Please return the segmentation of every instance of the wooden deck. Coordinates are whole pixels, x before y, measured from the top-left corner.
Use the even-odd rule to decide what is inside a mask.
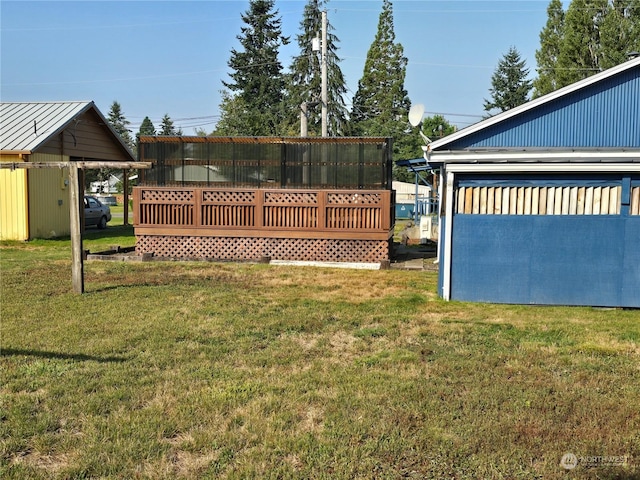
[[[389,245],[393,232],[394,216],[392,190],[303,190],[246,188],[220,189],[208,187],[148,187],[133,188],[134,222],[138,253],[153,253],[160,256],[244,260],[270,257],[274,259],[299,260],[378,262],[389,259]]]

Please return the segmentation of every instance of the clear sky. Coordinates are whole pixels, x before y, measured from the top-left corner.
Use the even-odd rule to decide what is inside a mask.
[[[186,135],[195,134],[195,127],[212,131],[218,118],[222,81],[230,80],[228,65],[231,48],[242,49],[237,39],[243,25],[241,15],[248,10],[249,0],[149,1],[0,1],[1,33],[0,38],[1,100],[6,101],[55,101],[92,100],[106,116],[113,101],[118,100],[134,134],[144,117],[148,115],[157,128],[163,115],[168,114]],[[546,22],[548,0],[520,1],[477,1],[392,0],[396,41],[402,44],[408,63],[405,85],[412,104],[425,104],[426,115],[441,114],[460,128],[476,122],[484,115],[483,101],[490,96],[491,77],[499,60],[513,45],[535,75],[535,52],[539,45],[539,35]],[[349,107],[362,74],[367,53],[376,33],[383,0],[331,0],[326,3],[328,20],[338,40],[338,53],[349,91],[345,100]],[[291,36],[292,43],[280,50],[280,61],[286,69],[290,66],[292,57],[301,53],[296,41],[306,0],[276,0],[275,6],[282,21],[283,34]]]

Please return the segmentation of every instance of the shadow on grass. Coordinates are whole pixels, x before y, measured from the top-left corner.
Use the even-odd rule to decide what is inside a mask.
[[[82,354],[68,354],[57,352],[43,351],[23,349],[2,348],[0,351],[0,356],[30,356],[42,358],[84,361],[94,361],[102,363],[118,363],[126,361],[126,358],[114,356],[105,357],[101,357]]]
[[[105,229],[98,229],[95,227],[89,227],[84,230],[82,234],[82,240],[96,240],[110,238],[126,237],[127,236],[134,237],[134,228],[131,224],[127,226],[121,225],[117,226],[110,226]],[[70,242],[70,236],[61,236],[44,239],[38,239],[30,240],[29,242],[36,244],[40,242],[45,242],[49,243],[54,242]]]

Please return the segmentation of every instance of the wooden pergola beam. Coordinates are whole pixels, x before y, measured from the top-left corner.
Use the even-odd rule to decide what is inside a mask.
[[[144,169],[151,168],[152,164],[151,162],[128,162],[106,161],[69,161],[67,162],[0,162],[0,168],[9,169],[13,170],[18,169],[47,168],[67,168],[73,165],[80,169],[98,169],[102,168],[125,169]]]

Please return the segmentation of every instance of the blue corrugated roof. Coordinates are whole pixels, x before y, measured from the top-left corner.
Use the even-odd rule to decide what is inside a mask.
[[[474,150],[504,148],[528,149],[533,148],[640,148],[640,57],[629,61],[478,123],[430,144],[431,151]]]

